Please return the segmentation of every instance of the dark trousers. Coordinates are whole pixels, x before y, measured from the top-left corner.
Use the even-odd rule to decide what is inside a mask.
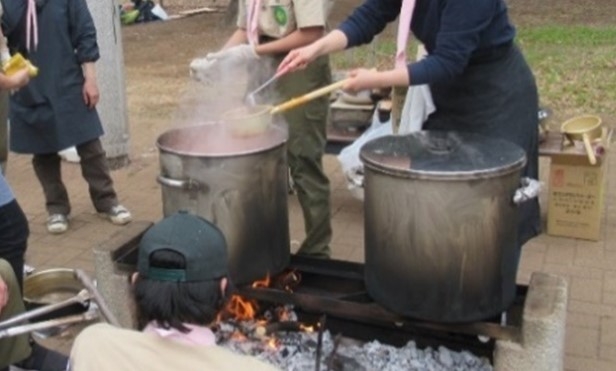
[[[24,257],[27,247],[27,241],[29,234],[29,229],[28,222],[24,213],[17,201],[14,200],[0,208],[0,258],[6,260],[12,267],[16,277],[20,290],[23,286],[23,275]]]
[[[118,203],[105,153],[99,138],[92,141],[75,146],[80,157],[80,164],[83,178],[88,182],[90,197],[96,210],[100,212],[106,212]],[[48,154],[35,154],[32,161],[35,172],[42,186],[46,201],[46,207],[49,214],[70,214],[71,208],[67,191],[61,177],[61,157],[56,153]]]

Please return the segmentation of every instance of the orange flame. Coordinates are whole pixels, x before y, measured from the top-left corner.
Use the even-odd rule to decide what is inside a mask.
[[[250,320],[254,318],[257,310],[258,310],[258,306],[252,301],[245,299],[238,295],[232,295],[228,302],[226,310],[234,318],[238,320]]]
[[[305,324],[300,324],[300,328],[305,332],[310,333],[314,332],[314,326],[304,325]]]
[[[226,313],[230,315],[231,318],[242,321],[254,319],[259,308],[256,301],[243,298],[239,295],[234,294],[230,298],[225,309]],[[269,287],[271,280],[269,274],[264,279],[253,282],[252,287],[255,288],[260,288]]]
[[[264,279],[253,282],[251,287],[254,288],[265,288],[270,286],[271,281],[269,273],[268,273]]]
[[[267,346],[273,349],[277,349],[278,347],[278,342],[276,338],[270,338],[267,343]]]

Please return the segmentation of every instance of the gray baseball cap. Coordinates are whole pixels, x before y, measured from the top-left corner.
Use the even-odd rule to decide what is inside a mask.
[[[202,218],[183,211],[180,211],[163,219],[149,228],[143,236],[139,244],[138,265],[138,271],[141,276],[148,279],[162,281],[183,282],[206,281],[219,279],[228,275],[228,256],[226,242],[223,234],[214,224]],[[150,258],[153,253],[160,250],[171,250],[182,255],[187,263],[185,269],[170,269],[150,266]]]

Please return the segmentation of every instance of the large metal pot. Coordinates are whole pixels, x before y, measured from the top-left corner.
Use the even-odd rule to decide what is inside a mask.
[[[387,136],[370,141],[362,147],[360,156],[365,168],[365,280],[370,295],[378,302],[399,314],[430,321],[455,323],[479,320],[498,314],[510,305],[515,295],[515,280],[519,255],[517,239],[518,211],[512,199],[520,183],[520,174],[526,160],[524,151],[515,144],[474,134],[449,132],[424,131],[404,136]]]
[[[267,275],[277,273],[287,266],[290,257],[289,242],[286,141],[287,133],[284,127],[271,124],[262,135],[237,137],[222,122],[169,130],[159,137],[157,143],[160,153],[161,175],[157,178],[162,187],[163,211],[165,216],[180,210],[185,210],[211,221],[219,227],[225,236],[229,250],[231,279],[238,284],[248,283]]]

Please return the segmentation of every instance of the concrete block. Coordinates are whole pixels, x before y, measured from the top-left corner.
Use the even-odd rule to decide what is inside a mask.
[[[144,233],[153,224],[150,222],[141,222],[137,221],[129,224],[109,239],[98,245],[94,249],[95,276],[97,281],[97,286],[106,302],[123,327],[130,328],[136,328],[136,323],[134,313],[134,306],[131,300],[129,279],[132,269],[126,268],[116,261],[133,249],[138,243]]]
[[[519,341],[497,341],[494,358],[494,369],[501,371],[547,371],[562,370],[564,366],[564,352],[566,321],[568,290],[566,280],[562,277],[538,272],[532,274],[524,307],[520,337]]]

